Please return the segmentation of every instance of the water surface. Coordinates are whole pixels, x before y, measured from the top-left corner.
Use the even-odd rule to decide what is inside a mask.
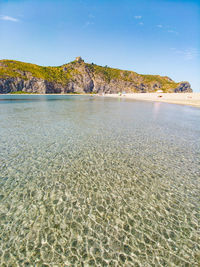
[[[197,266],[200,261],[200,237],[199,233],[200,215],[200,109],[185,106],[137,101],[85,96],[46,96],[15,95],[11,96],[0,96],[0,260],[0,266]]]

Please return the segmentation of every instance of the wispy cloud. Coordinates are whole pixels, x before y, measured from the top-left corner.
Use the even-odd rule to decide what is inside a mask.
[[[135,19],[142,19],[142,16],[138,15],[140,16],[134,16]]]
[[[200,56],[200,51],[194,48],[191,48],[182,50],[174,48],[171,48],[171,49],[175,54],[179,54],[180,55],[186,60],[191,60],[195,59],[195,58]]]
[[[89,14],[88,17],[88,18],[84,25],[83,26],[84,28],[89,26],[94,25],[94,21],[95,17],[93,14]]]
[[[145,24],[142,22],[140,22],[139,25],[143,26]]]
[[[180,33],[178,32],[171,27],[170,26],[166,26],[162,24],[158,24],[157,26],[156,24],[156,27],[164,30],[169,33],[175,34],[177,35]]]
[[[18,22],[19,20],[16,18],[10,16],[4,15],[0,15],[0,20],[10,21],[14,22]]]
[[[169,33],[179,34],[177,31],[171,30],[166,31]]]
[[[91,25],[94,25],[94,22],[88,21],[84,24],[84,27],[87,27]]]
[[[93,14],[89,14],[88,17],[92,19],[96,18],[95,17]]]

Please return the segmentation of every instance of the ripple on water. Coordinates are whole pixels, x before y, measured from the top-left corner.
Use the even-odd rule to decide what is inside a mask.
[[[46,100],[5,103],[0,105],[0,133],[1,137],[0,150],[1,169],[0,192],[0,266],[151,266],[197,266],[200,262],[199,228],[200,218],[199,208],[200,204],[199,195],[200,130],[198,126],[200,121],[199,110],[180,106],[162,104],[155,119],[154,105],[150,103],[93,98],[76,96],[65,100],[50,101]],[[193,113],[196,120],[190,120]]]

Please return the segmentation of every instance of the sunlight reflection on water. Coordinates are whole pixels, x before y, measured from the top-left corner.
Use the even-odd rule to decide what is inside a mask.
[[[200,109],[175,105],[137,101],[106,99],[98,97],[80,96],[0,96],[0,169],[0,235],[1,239],[0,252],[1,267],[5,263],[11,266],[41,266],[45,264],[52,266],[108,266],[196,266],[199,260],[199,226],[200,150]]]

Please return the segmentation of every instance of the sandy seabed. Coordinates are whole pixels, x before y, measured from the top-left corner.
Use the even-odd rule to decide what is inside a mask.
[[[113,266],[136,266],[140,267],[153,266],[199,266],[199,258],[200,244],[199,240],[200,210],[199,200],[200,182],[199,168],[200,156],[200,109],[154,102],[142,102],[120,98],[106,98],[99,96],[73,96],[59,95],[53,96],[12,95],[0,98],[8,101],[0,103],[0,228],[0,266],[44,266],[54,267],[73,266]]]
[[[150,101],[154,101],[170,103],[176,104],[189,105],[197,107],[200,107],[200,93],[131,93],[129,94],[123,94],[120,96],[117,94],[107,94],[104,96],[109,97],[117,97],[130,99]]]

